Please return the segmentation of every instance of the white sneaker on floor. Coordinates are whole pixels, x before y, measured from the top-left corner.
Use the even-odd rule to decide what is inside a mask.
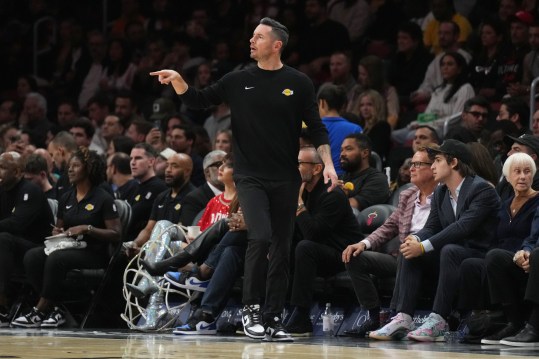
[[[372,331],[369,334],[369,338],[380,340],[399,340],[405,337],[410,331],[414,329],[414,325],[412,317],[410,315],[403,313],[399,313],[391,319],[391,321],[378,330]]]
[[[56,306],[53,310],[41,324],[41,328],[57,328],[61,326],[66,322],[64,313],[57,307]]]

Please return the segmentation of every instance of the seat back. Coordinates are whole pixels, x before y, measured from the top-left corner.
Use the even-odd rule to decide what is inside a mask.
[[[119,217],[121,223],[122,231],[122,241],[124,241],[124,235],[127,231],[127,229],[131,221],[132,214],[132,210],[131,206],[127,201],[120,199],[115,199],[114,201]]]
[[[205,208],[203,209],[197,214],[193,220],[192,224],[190,225],[195,226],[197,226],[205,211]]]
[[[378,171],[382,172],[383,167],[382,164],[382,160],[380,156],[380,155],[373,151],[371,151],[370,161],[370,166],[378,170]]]
[[[387,204],[378,204],[369,207],[361,211],[358,217],[358,221],[360,225],[363,234],[368,235],[374,231],[384,223],[391,214],[397,207]]]
[[[55,225],[57,220],[58,206],[58,201],[55,199],[48,198],[48,203],[52,212],[54,220]]]
[[[409,188],[414,185],[412,183],[408,183],[399,187],[391,193],[388,203],[389,204],[396,207],[398,206],[400,194],[405,190]]]

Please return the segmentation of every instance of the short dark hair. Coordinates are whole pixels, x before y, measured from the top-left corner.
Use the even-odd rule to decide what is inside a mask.
[[[112,155],[110,164],[115,167],[118,172],[124,175],[130,175],[131,173],[130,162],[130,157],[127,153],[119,152]]]
[[[450,20],[445,20],[440,22],[440,25],[444,23],[448,23],[452,25],[453,27],[453,35],[457,36],[460,35],[460,28],[458,24],[454,21]]]
[[[347,97],[345,89],[341,86],[339,86],[332,84],[327,84],[322,87],[318,95],[318,100],[325,100],[329,108],[334,110],[341,111],[345,105],[347,101]]]
[[[85,118],[80,118],[76,120],[71,124],[70,129],[75,127],[83,129],[87,137],[91,139],[94,135],[95,131],[95,129],[92,123],[89,119]]]
[[[142,134],[147,135],[153,127],[154,126],[152,123],[142,119],[137,119],[132,121],[130,125],[134,125],[136,128],[137,132]]]
[[[50,141],[56,146],[62,147],[65,149],[70,152],[75,152],[78,148],[74,138],[69,132],[65,131],[62,131],[55,135],[55,137]]]
[[[134,146],[133,149],[144,149],[148,157],[157,158],[159,154],[157,152],[154,147],[149,144],[145,142],[141,142],[143,143],[139,143]]]
[[[24,170],[24,172],[32,174],[38,174],[42,171],[44,171],[47,175],[48,171],[48,166],[47,162],[44,157],[38,154],[30,154],[26,159]]]
[[[528,127],[529,121],[530,110],[527,102],[521,98],[515,97],[502,98],[501,104],[506,106],[510,116],[517,114],[519,115],[519,121],[523,127]]]
[[[182,124],[180,125],[176,125],[171,129],[180,129],[184,131],[185,136],[187,140],[192,140],[194,145],[194,143],[196,139],[196,133],[193,128],[193,127],[186,125]]]
[[[103,94],[97,94],[89,99],[86,106],[90,106],[90,105],[95,103],[96,104],[100,107],[107,107],[110,111],[111,109],[111,103],[110,98]]]
[[[437,131],[431,126],[427,125],[420,125],[415,129],[425,128],[429,130],[436,144],[440,144],[440,138]]]
[[[472,167],[469,165],[460,160],[456,157],[450,154],[441,152],[429,152],[429,158],[432,162],[436,156],[436,155],[440,155],[444,157],[449,165],[455,158],[459,161],[458,162],[454,169],[459,172],[459,173],[463,178],[469,176],[475,176],[476,174]]]
[[[131,151],[135,144],[135,143],[130,137],[122,135],[112,138],[112,142],[114,147],[115,152],[119,152],[124,153],[129,155]]]
[[[358,133],[354,133],[346,136],[345,139],[354,139],[359,147],[362,149],[368,149],[370,153],[372,150],[372,142],[370,138],[366,134]]]
[[[288,29],[284,25],[277,21],[268,17],[265,17],[261,19],[259,23],[262,25],[270,26],[272,29],[272,33],[274,33],[275,38],[280,41],[282,42],[281,53],[287,44],[289,39],[289,33]]]
[[[418,41],[422,46],[423,42],[423,32],[421,28],[417,23],[409,21],[410,22],[405,22],[399,25],[398,30],[398,32],[402,32],[408,34],[413,40]]]
[[[485,108],[489,113],[491,110],[490,103],[484,97],[480,96],[475,96],[465,101],[463,111],[466,112],[470,111],[471,107],[474,106],[479,106]]]

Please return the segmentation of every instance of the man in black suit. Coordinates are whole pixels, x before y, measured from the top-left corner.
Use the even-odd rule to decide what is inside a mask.
[[[192,225],[198,213],[205,209],[206,205],[210,199],[219,194],[223,191],[224,185],[217,179],[218,169],[221,164],[226,152],[219,150],[210,151],[204,158],[203,163],[203,169],[206,182],[190,193],[184,198],[180,218],[180,223],[187,226]]]
[[[370,338],[385,339],[400,336],[409,331],[408,338],[419,341],[444,341],[444,334],[448,329],[447,318],[451,311],[451,307],[457,293],[459,278],[458,268],[464,259],[484,256],[491,244],[496,226],[496,214],[500,205],[500,200],[493,186],[477,175],[470,166],[472,155],[467,146],[462,142],[450,139],[445,141],[438,150],[428,150],[435,181],[442,183],[435,191],[431,204],[431,210],[424,228],[414,235],[409,235],[400,248],[403,258],[399,272],[398,282],[399,290],[397,301],[397,316],[384,327],[370,334]],[[432,312],[424,323],[418,328],[413,330],[412,318],[423,277],[429,275],[438,279],[438,283]]]

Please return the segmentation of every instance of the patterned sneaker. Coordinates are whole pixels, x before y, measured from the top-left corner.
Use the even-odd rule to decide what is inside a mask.
[[[265,330],[265,337],[262,341],[275,342],[293,342],[293,338],[286,330],[282,324],[281,318],[277,314],[267,319],[264,324]]]
[[[414,329],[414,325],[412,317],[410,315],[403,313],[398,313],[397,315],[391,318],[391,321],[378,330],[372,331],[369,334],[369,338],[380,340],[400,340],[405,337],[410,331]]]
[[[438,314],[435,313],[431,313],[424,323],[420,327],[415,330],[408,333],[407,337],[414,340],[419,341],[425,342],[440,341],[445,341],[444,335],[449,329],[448,325],[445,319]]]
[[[66,321],[64,314],[58,307],[55,307],[54,309],[48,316],[41,324],[41,328],[57,328],[64,324]]]
[[[46,314],[41,312],[36,307],[32,307],[34,308],[28,313],[17,318],[12,321],[11,325],[14,327],[37,328],[39,328],[46,316]]]
[[[265,338],[265,330],[261,323],[261,319],[260,306],[257,304],[253,305],[245,305],[243,309],[242,316],[242,321],[244,332],[246,335],[254,339],[261,339]]]
[[[5,327],[9,327],[10,324],[9,315],[10,314],[6,313],[0,312],[0,328]]]
[[[176,328],[173,332],[173,334],[180,335],[213,335],[217,333],[216,326],[216,322],[214,317],[209,313],[203,312],[199,312],[201,313],[196,313],[189,319],[187,323],[183,325]]]

